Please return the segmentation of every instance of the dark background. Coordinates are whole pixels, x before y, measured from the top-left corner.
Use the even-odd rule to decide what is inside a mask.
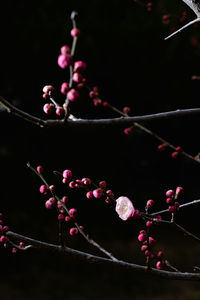
[[[70,31],[71,27],[70,18],[71,11],[75,10],[79,13],[77,23],[82,33],[77,46],[75,58],[83,60],[87,63],[86,77],[89,84],[99,86],[101,98],[120,109],[126,105],[131,106],[133,115],[138,115],[199,106],[199,81],[190,80],[192,75],[199,75],[200,44],[198,39],[200,26],[191,27],[167,41],[163,40],[170,32],[171,27],[181,27],[179,20],[183,11],[189,12],[186,21],[195,17],[182,1],[153,1],[153,8],[151,12],[147,11],[146,6],[132,1],[78,1],[24,1],[7,1],[0,4],[1,22],[0,26],[1,46],[0,66],[1,70],[0,90],[2,96],[20,108],[38,117],[46,118],[42,110],[43,104],[42,89],[45,84],[52,84],[58,92],[60,84],[67,79],[68,73],[57,66],[57,57],[63,44],[71,44]],[[1,209],[11,230],[36,238],[51,242],[57,242],[57,231],[56,212],[46,212],[43,199],[37,190],[42,182],[25,166],[29,160],[33,166],[43,165],[49,182],[60,183],[52,174],[52,170],[63,170],[70,167],[77,178],[90,177],[96,182],[105,179],[117,197],[121,195],[129,196],[137,208],[142,209],[149,198],[156,199],[156,209],[165,208],[164,195],[166,190],[180,185],[184,187],[183,202],[199,199],[199,165],[179,156],[175,161],[171,157],[171,149],[159,154],[157,150],[158,141],[135,129],[131,136],[124,136],[123,128],[77,129],[42,129],[1,111],[1,134],[0,153],[1,175]],[[147,295],[149,299],[199,299],[199,285],[195,283],[176,282],[157,279],[123,270],[73,261],[67,257],[61,257],[54,253],[32,250],[14,255],[1,247],[1,279],[0,283],[2,299],[95,299],[144,299]],[[113,208],[100,201],[86,201],[83,193],[75,192],[70,205],[80,208],[80,220],[85,226],[88,234],[118,257],[130,261],[144,263],[137,241],[137,233],[144,226],[139,222],[122,222],[117,216]],[[197,155],[199,147],[198,117],[185,117],[174,120],[151,122],[143,124],[176,146],[180,145],[192,155]],[[169,261],[182,270],[192,271],[192,267],[198,264],[198,244],[167,228],[157,229],[152,232],[159,241],[157,248],[164,250]],[[88,118],[101,118],[118,116],[108,110],[93,107],[83,91],[82,97],[77,103],[72,105],[72,111],[76,116]],[[181,211],[178,217],[179,223],[195,233],[199,233],[198,206]],[[70,239],[67,244],[75,248],[98,254],[80,238]],[[170,25],[162,24],[162,14],[172,14]],[[57,101],[61,103],[63,97],[57,92]],[[62,186],[59,194],[65,193]]]

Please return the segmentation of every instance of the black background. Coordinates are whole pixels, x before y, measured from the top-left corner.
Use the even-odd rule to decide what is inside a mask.
[[[1,2],[1,30],[1,53],[0,60],[1,76],[0,87],[2,96],[23,110],[44,119],[42,89],[45,84],[53,84],[57,92],[57,102],[64,100],[59,93],[61,83],[67,79],[68,73],[57,66],[57,57],[63,44],[71,44],[70,31],[71,27],[70,18],[71,11],[75,10],[79,13],[77,23],[81,33],[76,50],[75,58],[83,60],[87,63],[86,77],[89,84],[99,86],[101,98],[120,109],[127,104],[131,107],[133,116],[199,106],[199,82],[190,80],[192,75],[199,75],[199,64],[200,46],[191,44],[194,38],[198,40],[200,26],[191,27],[167,41],[163,41],[172,26],[181,27],[179,19],[183,11],[188,11],[187,21],[195,17],[183,2],[177,0],[170,4],[165,1],[153,1],[153,10],[148,12],[145,5],[137,4],[133,1],[24,1]],[[171,150],[160,153],[156,150],[158,142],[146,134],[135,129],[131,136],[124,136],[123,128],[77,129],[42,129],[6,113],[1,111],[1,139],[0,150],[1,172],[1,209],[11,230],[36,238],[51,242],[57,242],[57,225],[55,212],[46,212],[43,198],[38,191],[41,181],[25,166],[29,160],[34,167],[42,163],[49,182],[59,183],[59,179],[52,175],[52,170],[63,170],[69,167],[77,178],[90,177],[96,182],[105,179],[116,196],[125,195],[131,198],[137,208],[142,210],[149,197],[156,200],[156,209],[165,208],[165,190],[180,185],[184,187],[183,202],[199,198],[199,165],[179,156],[175,161],[171,157]],[[199,299],[199,284],[167,281],[140,275],[127,271],[80,263],[54,253],[32,250],[14,255],[1,248],[2,265],[1,278],[1,293],[2,299],[87,299],[144,299],[148,294],[148,299],[194,299]],[[143,263],[143,257],[140,253],[137,241],[137,232],[144,226],[139,222],[121,222],[113,209],[102,201],[89,201],[84,198],[84,193],[73,192],[71,205],[79,208],[81,221],[93,238],[120,258]],[[199,148],[198,117],[186,117],[171,120],[143,123],[176,146],[180,145],[192,155],[197,155]],[[163,231],[156,228],[153,233],[159,240],[158,249],[163,248],[170,262],[183,270],[192,270],[192,266],[198,264],[198,245],[181,235],[164,228]],[[106,109],[96,108],[91,105],[86,94],[82,92],[82,98],[70,108],[77,117],[94,118],[114,117],[118,115]],[[198,209],[193,208],[182,211],[178,217],[179,223],[198,234]],[[68,246],[99,254],[79,238],[69,239]],[[162,14],[172,13],[170,26],[162,24]],[[64,193],[63,186],[57,193]]]

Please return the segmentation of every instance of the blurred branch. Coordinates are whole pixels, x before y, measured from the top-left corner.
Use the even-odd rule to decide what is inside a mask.
[[[134,271],[153,275],[157,275],[157,276],[169,279],[179,280],[196,281],[200,281],[200,273],[177,272],[169,271],[159,270],[152,268],[148,269],[144,266],[139,265],[127,262],[120,260],[114,260],[116,261],[110,259],[97,256],[84,252],[79,251],[68,247],[64,247],[53,244],[48,243],[37,240],[15,233],[9,230],[6,235],[11,238],[22,241],[22,242],[27,243],[33,247],[37,248],[50,250],[55,251],[66,254],[91,263],[103,264],[122,267],[123,268],[130,269]]]

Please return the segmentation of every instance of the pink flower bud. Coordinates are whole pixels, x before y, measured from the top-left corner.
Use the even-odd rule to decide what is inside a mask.
[[[159,251],[157,254],[158,259],[159,258],[163,258],[164,255],[162,251]]]
[[[62,176],[67,179],[70,179],[72,176],[72,171],[67,169],[63,171]]]
[[[107,185],[106,181],[102,181],[100,182],[99,183],[99,187],[103,189],[105,189]]]
[[[76,90],[72,88],[71,90],[67,92],[67,97],[69,100],[69,101],[73,102],[77,100],[79,97],[79,92]]]
[[[3,243],[7,242],[8,240],[9,239],[5,236],[3,234],[0,238],[0,242]]]
[[[92,199],[93,197],[93,191],[89,191],[86,193],[86,197],[89,199]]]
[[[65,111],[63,107],[59,106],[56,108],[56,114],[59,116],[64,116],[65,115]]]
[[[40,193],[44,194],[48,194],[47,193],[49,190],[48,186],[44,185],[41,185],[39,189]]]
[[[76,227],[72,227],[70,230],[70,232],[69,232],[71,236],[74,236],[78,234],[78,229]]]
[[[176,212],[177,208],[175,205],[171,205],[173,206],[169,206],[168,210],[170,211],[168,212]]]
[[[150,221],[147,221],[146,223],[146,227],[150,227],[154,224]]]
[[[149,238],[149,245],[152,246],[156,244],[156,240],[154,238],[150,237]]]
[[[65,219],[66,222],[69,222],[73,219],[69,216],[66,216]]]
[[[64,215],[62,213],[58,215],[58,220],[61,221],[65,219]]]
[[[165,144],[160,144],[161,145],[158,145],[157,149],[160,151],[166,150],[165,149],[167,145]]]
[[[174,190],[169,190],[166,192],[166,196],[172,198],[174,197]]]
[[[13,247],[11,251],[12,251],[13,254],[17,253],[17,248]]]
[[[82,72],[86,70],[86,66],[87,67],[85,62],[81,61],[77,61],[75,62],[74,63],[74,72]]]
[[[66,95],[69,90],[69,83],[67,82],[63,82],[61,86],[60,92],[65,95]]]
[[[68,200],[68,196],[63,196],[61,200],[65,205],[67,203],[69,199]]]
[[[131,201],[128,197],[122,196],[116,200],[116,207],[115,209],[121,219],[125,221],[126,220],[127,220],[134,215],[135,209]]]
[[[111,190],[107,190],[106,193],[109,197],[114,198],[114,194]]]
[[[36,169],[39,174],[42,174],[44,170],[42,166],[40,165],[39,167],[38,165]]]
[[[180,154],[178,153],[180,152],[176,151],[172,153],[171,156],[173,158],[178,158],[176,157]]]
[[[75,181],[71,181],[69,184],[70,189],[71,188],[75,188],[76,186],[76,182]]]
[[[91,184],[91,179],[87,178],[82,178],[82,180],[81,180],[84,185],[88,185],[87,186]]]
[[[131,108],[127,106],[126,106],[124,107],[123,108],[123,113],[129,115],[131,112]]]
[[[146,245],[142,245],[141,248],[142,253],[143,252],[147,250],[148,248],[148,246]]]
[[[90,91],[89,94],[89,96],[92,100],[95,96],[95,95],[94,91]]]
[[[50,103],[46,103],[43,107],[43,111],[47,114],[51,114],[55,111],[55,107],[54,104]]]
[[[102,100],[98,98],[94,98],[93,101],[94,106],[96,106],[97,107],[102,105]]]
[[[80,33],[80,30],[77,28],[73,28],[70,33],[72,37],[79,37]]]
[[[51,201],[51,198],[45,202],[45,205],[46,209],[50,209],[54,208],[55,204],[55,202]]]
[[[6,224],[4,227],[3,225],[2,232],[3,233],[4,233],[8,231],[9,229],[9,228]]]
[[[47,85],[43,87],[43,91],[46,95],[47,94],[53,91],[54,89],[55,88],[51,85]]]
[[[67,68],[68,67],[72,64],[72,59],[71,55],[66,55],[60,54],[58,57],[58,58],[57,62],[59,66],[63,69]]]
[[[132,131],[132,128],[130,127],[124,129],[124,134],[126,135],[130,135]]]
[[[83,78],[81,74],[77,72],[74,73],[72,78],[74,82],[78,83],[82,81],[82,77]]]
[[[181,146],[177,146],[176,149],[177,152],[179,152],[183,149],[182,148]]]
[[[153,207],[154,203],[154,200],[151,199],[147,201],[146,206],[147,207]]]
[[[156,268],[159,270],[165,269],[164,268],[164,263],[163,265],[162,261],[158,261],[156,264]]]
[[[49,188],[49,189],[52,193],[55,189],[55,186],[54,185],[50,185]]]
[[[170,15],[168,14],[166,14],[162,16],[162,23],[166,25],[168,25],[170,22]]]
[[[77,209],[73,208],[72,207],[69,211],[69,213],[70,217],[75,218],[77,217]]]
[[[176,195],[178,195],[183,192],[183,188],[181,187],[177,187],[176,190]]]
[[[61,54],[66,55],[70,55],[71,51],[70,47],[67,45],[63,45],[65,46],[62,46],[60,50],[61,52]]]
[[[25,246],[24,242],[20,242],[19,245],[20,248],[24,248]]]
[[[167,198],[166,201],[167,204],[172,204],[173,202],[173,198]]]
[[[68,179],[64,178],[63,177],[62,181],[64,184],[68,183]]]
[[[144,233],[140,233],[138,236],[138,240],[139,242],[143,242],[146,241],[147,235]]]
[[[111,203],[111,199],[108,197],[106,197],[105,201],[107,204]]]
[[[103,190],[100,188],[93,190],[93,196],[98,199],[99,198],[101,198],[103,194]]]
[[[145,256],[150,256],[151,252],[148,250],[145,251]]]
[[[109,102],[105,101],[104,101],[102,105],[104,106],[102,107],[108,107],[109,106]]]

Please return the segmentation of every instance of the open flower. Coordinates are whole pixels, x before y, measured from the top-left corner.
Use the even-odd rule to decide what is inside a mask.
[[[122,220],[127,220],[134,215],[135,211],[135,209],[131,201],[128,197],[122,196],[120,196],[116,201],[116,207],[115,209],[119,216]]]

